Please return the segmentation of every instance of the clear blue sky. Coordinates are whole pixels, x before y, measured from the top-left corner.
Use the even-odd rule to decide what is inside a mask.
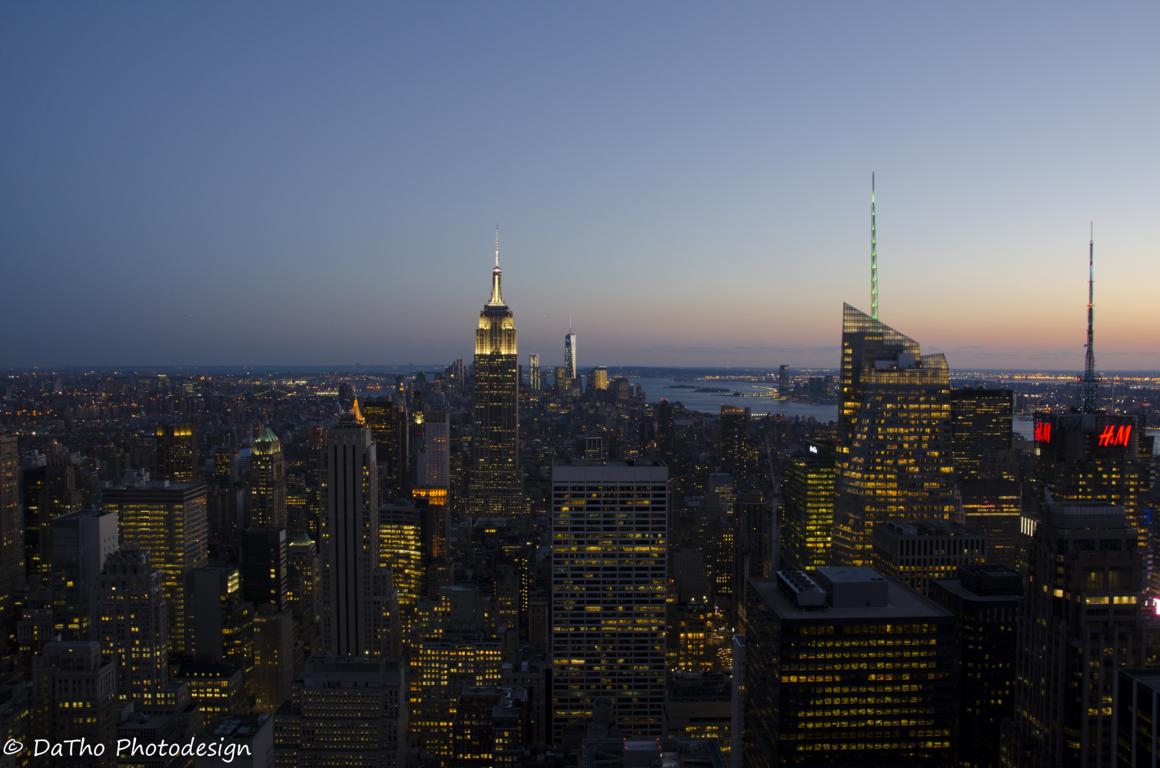
[[[1082,367],[1088,220],[1095,219],[1097,246],[1097,362],[1102,369],[1160,369],[1160,2],[1135,3],[382,3],[0,3],[0,365],[434,363],[470,354],[474,323],[487,296],[494,224],[503,227],[505,296],[516,312],[521,351],[558,363],[569,314],[574,315],[581,364],[836,365],[841,301],[867,306],[869,173],[878,172],[882,319],[950,357],[952,367]]]

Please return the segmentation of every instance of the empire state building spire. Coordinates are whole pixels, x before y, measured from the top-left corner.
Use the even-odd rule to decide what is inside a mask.
[[[492,283],[491,294],[486,306],[505,306],[501,290],[500,246],[499,237],[499,227],[497,223],[496,229],[495,246],[495,260],[492,272]]]

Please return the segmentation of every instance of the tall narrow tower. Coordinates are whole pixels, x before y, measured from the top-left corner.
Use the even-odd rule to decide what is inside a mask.
[[[1094,224],[1093,222],[1089,239],[1089,295],[1087,307],[1087,328],[1085,362],[1085,369],[1083,379],[1082,412],[1093,412],[1096,408],[1098,388],[1098,380],[1095,372],[1094,349]]]
[[[871,318],[876,321],[879,319],[878,278],[877,251],[876,224],[876,202],[875,175],[872,171],[871,219]]]
[[[499,239],[497,226],[491,295],[480,314],[475,337],[474,371],[473,436],[474,466],[470,484],[470,507],[476,515],[501,516],[517,514],[522,508],[522,484],[519,466],[518,415],[519,377],[517,355],[517,334],[513,312],[502,298]]]

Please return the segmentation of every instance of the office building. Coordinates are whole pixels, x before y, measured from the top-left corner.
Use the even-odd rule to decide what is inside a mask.
[[[117,722],[117,676],[115,664],[111,659],[102,659],[100,644],[94,641],[55,641],[47,644],[34,660],[33,671],[34,732],[36,737],[56,743],[72,739],[82,739],[93,745],[111,745],[115,738]],[[58,768],[111,766],[115,762],[110,748],[106,754],[76,754],[54,758],[51,763]]]
[[[360,408],[371,431],[375,446],[382,497],[392,498],[406,495],[409,488],[409,476],[411,460],[410,419],[405,402],[390,396],[360,401]]]
[[[162,573],[170,623],[170,639],[176,651],[184,651],[188,646],[186,614],[188,579],[193,570],[206,564],[208,556],[208,527],[206,509],[206,487],[203,483],[157,481],[107,488],[104,492],[104,509],[118,514],[121,544],[133,543],[148,554],[150,563]]]
[[[1124,669],[1119,672],[1115,709],[1117,722],[1118,761],[1114,765],[1118,768],[1155,768],[1160,762],[1160,669]]]
[[[576,385],[579,381],[577,356],[577,336],[571,328],[565,336],[564,361],[564,366],[565,375],[570,385]]]
[[[960,768],[984,768],[1001,765],[1001,729],[1014,715],[1014,693],[1018,621],[1023,592],[1022,580],[1019,573],[1007,567],[990,565],[971,565],[960,568],[956,578],[931,581],[929,597],[955,616],[957,631],[957,670],[958,726],[956,734],[956,754]]]
[[[271,604],[264,604],[255,611],[253,622],[253,644],[252,689],[254,700],[254,710],[273,714],[288,698],[295,671],[295,655],[294,618],[289,608],[277,608]]]
[[[270,604],[280,609],[285,603],[288,588],[288,544],[286,530],[281,528],[250,528],[242,533],[242,563],[241,572],[243,597],[254,606]]]
[[[873,560],[875,569],[881,574],[906,584],[919,593],[926,594],[931,580],[953,578],[961,566],[981,564],[986,560],[986,544],[983,535],[956,523],[943,521],[918,521],[889,520],[879,522],[873,533]]]
[[[780,528],[781,553],[784,566],[791,569],[811,569],[830,564],[832,560],[832,543],[836,480],[835,456],[833,446],[820,443],[811,443],[806,450],[798,452],[787,463],[782,481],[782,498],[784,506]]]
[[[422,439],[417,446],[416,455],[416,486],[427,489],[450,489],[450,447],[451,439],[449,415],[447,411],[431,409],[418,413],[415,418],[421,419]]]
[[[519,384],[517,334],[514,316],[502,297],[498,231],[490,297],[480,314],[475,336],[473,418],[473,470],[471,475],[469,507],[474,514],[485,516],[511,516],[523,512],[522,481],[519,451]]]
[[[596,698],[610,699],[615,724],[626,733],[641,737],[661,735],[665,686],[665,609],[667,572],[668,470],[662,465],[601,464],[555,464],[552,471],[551,592],[553,687],[553,729],[557,742],[566,728],[590,718]]]
[[[253,669],[253,630],[254,606],[244,598],[239,571],[235,566],[205,566],[192,572],[189,582],[189,614],[191,622],[190,641],[187,651],[188,655],[202,661],[227,661],[248,676]]]
[[[843,329],[839,413],[838,478],[834,548],[835,560],[848,565],[869,565],[872,561],[872,533],[877,522],[890,519],[925,520],[955,520],[959,513],[954,487],[949,370],[943,355],[922,355],[918,343],[847,304],[843,308]]]
[[[1116,726],[1113,714],[1117,671],[1138,664],[1140,652],[1137,625],[1141,563],[1136,532],[1120,507],[1051,502],[1046,505],[1040,518],[1025,520],[1027,559],[1027,589],[1020,615],[1015,700],[1016,713],[1005,757],[1006,764],[1026,768],[1109,767],[1116,763]]]
[[[155,427],[154,434],[156,442],[158,475],[156,479],[178,483],[193,483],[197,477],[197,443],[194,427],[189,424],[165,424]]]
[[[454,766],[454,729],[461,692],[466,688],[500,684],[503,647],[495,625],[494,606],[483,600],[475,588],[449,586],[441,589],[437,600],[423,606],[418,614],[409,656],[409,681],[410,732],[415,738],[422,754],[439,766]]]
[[[287,524],[287,495],[285,462],[281,442],[272,430],[266,427],[253,442],[250,462],[249,527],[258,528],[285,528]]]
[[[162,572],[152,567],[148,553],[132,544],[108,556],[101,579],[101,588],[99,634],[101,647],[106,658],[116,661],[119,697],[123,701],[133,701],[139,708],[154,709],[162,703],[164,690],[168,685],[168,665],[169,641],[167,611]]]
[[[24,523],[21,505],[19,456],[16,436],[0,436],[0,657],[10,651],[8,639],[13,630],[17,614],[15,597],[23,587],[25,578]]]
[[[953,457],[958,480],[973,481],[998,478],[1002,475],[996,471],[1012,449],[1013,391],[1005,389],[957,388],[950,391]]]
[[[901,584],[889,580],[864,567],[824,567],[812,572],[780,571],[775,579],[749,579],[744,619],[742,763],[746,768],[773,766],[952,766],[952,741],[955,724],[955,627],[953,615]]]
[[[1121,507],[1129,523],[1137,533],[1140,555],[1145,558],[1144,566],[1160,583],[1160,572],[1148,545],[1150,530],[1141,506],[1141,497],[1147,492],[1153,438],[1145,436],[1141,420],[1135,416],[1115,415],[1103,412],[1036,413],[1034,424],[1035,453],[1035,475],[1037,483],[1057,501]]]
[[[328,432],[326,512],[321,522],[320,553],[323,597],[322,632],[323,647],[329,652],[341,656],[382,655],[398,644],[398,612],[391,575],[380,567],[379,503],[376,450],[370,431],[355,399],[352,409]]]
[[[528,365],[529,371],[529,390],[533,392],[538,392],[543,388],[542,372],[539,355],[535,353],[530,353]]]
[[[116,512],[96,509],[69,513],[52,520],[52,550],[47,562],[56,606],[56,629],[63,637],[80,640],[96,638],[97,608],[100,595],[100,576],[106,560],[119,546],[119,529]]]
[[[405,765],[406,727],[405,674],[397,661],[381,658],[354,658],[316,655],[309,659],[301,676],[294,683],[290,699],[278,710],[274,720],[275,768],[329,768],[337,766],[352,768],[400,768]]]

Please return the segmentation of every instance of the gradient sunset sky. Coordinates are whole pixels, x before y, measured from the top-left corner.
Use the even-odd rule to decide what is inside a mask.
[[[384,3],[2,3],[0,13],[0,366],[443,363],[470,356],[474,325],[488,293],[494,225],[502,227],[505,298],[515,311],[522,351],[559,365],[569,314],[574,318],[581,364],[836,366],[842,300],[868,309],[870,172],[878,172],[881,318],[962,367],[1081,369],[1083,357],[1089,219],[1096,220],[1097,364],[1101,370],[1160,368],[1160,2],[1110,3]]]

